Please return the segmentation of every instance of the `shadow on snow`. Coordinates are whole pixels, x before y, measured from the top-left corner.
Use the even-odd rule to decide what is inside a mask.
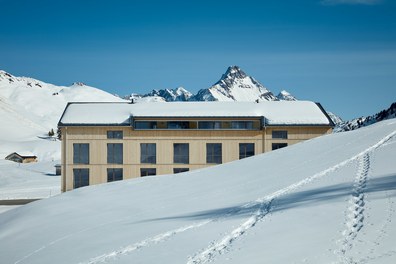
[[[341,199],[346,198],[353,194],[353,183],[349,182],[315,189],[298,192],[294,192],[280,196],[272,201],[270,211],[271,213],[304,206],[313,206],[322,203],[329,203]],[[175,219],[197,220],[223,218],[236,217],[244,217],[249,216],[258,210],[263,207],[263,203],[254,202],[250,205],[240,205],[198,212],[193,214],[174,216],[152,219],[146,221],[153,221]],[[368,181],[366,186],[363,190],[364,193],[376,193],[386,191],[396,190],[396,175],[385,175],[387,176],[377,177]],[[377,196],[373,199],[381,199],[387,197],[386,195],[396,196],[396,192],[392,192],[391,194],[381,194]],[[270,201],[266,201],[267,205],[271,202]]]

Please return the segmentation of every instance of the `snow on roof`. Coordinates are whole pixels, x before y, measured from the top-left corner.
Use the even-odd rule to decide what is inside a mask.
[[[18,155],[22,157],[35,157],[37,156],[33,153],[28,151],[17,151],[19,152],[14,152],[8,155],[7,157],[8,157],[14,154]]]
[[[130,125],[130,116],[137,117],[179,118],[206,117],[210,118],[217,117],[264,117],[267,125],[331,125],[329,120],[322,110],[316,103],[308,101],[266,101],[258,103],[248,102],[182,102],[160,103],[71,103],[67,106],[63,115],[58,125],[64,126],[71,125]]]

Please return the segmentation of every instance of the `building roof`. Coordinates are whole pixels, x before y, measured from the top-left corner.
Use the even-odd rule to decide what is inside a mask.
[[[139,103],[69,103],[66,108],[59,122],[58,126],[65,126],[122,125],[131,125],[131,117],[136,118],[195,118],[233,118],[247,117],[254,118],[265,117],[265,125],[334,125],[323,109],[320,104],[308,101],[264,101],[259,103],[251,102],[203,102]]]
[[[4,158],[7,159],[15,155],[20,157],[23,158],[36,158],[38,157],[31,152],[26,151],[24,152],[14,152],[6,156],[8,157]]]

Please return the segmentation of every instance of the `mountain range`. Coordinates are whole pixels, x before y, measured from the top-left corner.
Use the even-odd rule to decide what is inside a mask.
[[[217,82],[211,86],[211,87],[199,90],[195,95],[182,87],[179,87],[175,89],[167,89],[153,90],[149,93],[141,95],[133,94],[123,97],[127,99],[133,98],[137,100],[146,101],[164,101],[168,102],[181,101],[261,101],[298,100],[288,92],[283,90],[276,96],[258,81],[244,72],[239,66],[230,66]]]
[[[391,106],[387,109],[383,110],[373,115],[365,117],[361,117],[348,121],[343,121],[338,123],[334,130],[334,132],[341,132],[354,130],[363,127],[373,124],[377,122],[389,119],[394,118],[396,117],[396,102],[395,102],[391,104]]]
[[[126,99],[132,99],[138,102],[207,101],[263,101],[296,100],[298,99],[286,91],[282,91],[276,96],[268,89],[254,78],[248,75],[237,66],[230,66],[217,82],[208,88],[199,90],[195,95],[182,87],[171,89],[153,90],[149,93],[141,95],[133,94],[122,98],[80,82],[74,83],[70,86],[58,86],[28,77],[17,77],[0,69],[0,157],[4,157],[14,151],[29,151],[35,153],[41,158],[46,157],[52,159],[59,159],[57,148],[44,149],[41,141],[37,137],[44,137],[51,129],[56,130],[57,123],[65,107],[67,102],[92,101],[122,102]],[[395,103],[390,108],[370,117],[364,117],[344,122],[335,114],[327,112],[336,125],[335,132],[351,130],[385,119],[395,117]]]

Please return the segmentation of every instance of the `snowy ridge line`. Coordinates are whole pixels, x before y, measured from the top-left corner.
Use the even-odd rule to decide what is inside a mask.
[[[209,223],[214,220],[206,220],[194,224],[182,227],[162,233],[157,235],[135,243],[111,252],[97,257],[92,258],[86,262],[81,262],[78,264],[89,264],[104,263],[111,259],[115,258],[121,255],[125,255],[129,253],[144,247],[151,246],[149,245],[162,242],[179,233],[181,233],[191,229],[198,228]]]
[[[279,190],[267,196],[257,199],[254,204],[260,205],[260,208],[265,208],[268,204],[268,210],[259,210],[252,215],[249,219],[245,221],[227,235],[212,244],[208,247],[195,254],[194,256],[188,258],[187,264],[197,264],[206,263],[212,261],[216,255],[224,253],[231,246],[233,242],[247,232],[251,228],[253,227],[269,213],[271,209],[271,204],[273,200],[293,191],[311,182],[339,169],[353,161],[362,157],[380,147],[396,135],[396,131],[393,132],[384,137],[375,144],[354,156],[315,174],[287,187]]]
[[[339,258],[341,263],[355,263],[352,257],[347,257],[347,253],[353,246],[353,242],[357,236],[359,232],[364,225],[364,218],[365,196],[364,191],[366,184],[370,167],[370,157],[369,152],[358,158],[358,168],[354,182],[352,194],[349,200],[349,204],[347,217],[346,222],[346,229],[342,233],[343,238],[340,241],[341,245],[341,249],[339,252]]]

